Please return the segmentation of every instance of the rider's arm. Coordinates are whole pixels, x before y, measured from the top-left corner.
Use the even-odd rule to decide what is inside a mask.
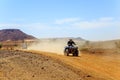
[[[68,40],[67,45],[70,45],[70,42]]]
[[[76,45],[76,44],[73,40],[73,44]]]

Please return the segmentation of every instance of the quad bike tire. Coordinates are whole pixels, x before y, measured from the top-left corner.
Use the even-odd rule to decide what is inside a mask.
[[[64,51],[64,55],[67,56],[69,56],[69,52],[68,49],[65,49]]]
[[[73,53],[73,56],[78,56],[79,55],[79,51],[78,50],[74,50],[76,51]]]

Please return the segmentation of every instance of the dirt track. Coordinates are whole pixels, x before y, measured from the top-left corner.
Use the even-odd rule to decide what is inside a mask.
[[[71,57],[73,56],[68,57],[60,55],[56,55],[56,54],[42,52],[34,51],[25,52],[17,51],[8,51],[2,50],[4,51],[0,51],[0,80],[120,80],[120,61],[119,57],[114,59],[110,58],[107,57],[109,56],[105,56],[103,57],[99,56],[86,54],[82,55],[82,57]],[[32,54],[35,53],[37,54]]]

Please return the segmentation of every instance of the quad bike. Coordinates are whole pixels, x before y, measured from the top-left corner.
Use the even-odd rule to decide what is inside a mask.
[[[69,54],[72,54],[74,56],[78,56],[79,54],[79,52],[78,47],[74,46],[66,46],[64,50],[64,54],[65,56],[69,56]]]

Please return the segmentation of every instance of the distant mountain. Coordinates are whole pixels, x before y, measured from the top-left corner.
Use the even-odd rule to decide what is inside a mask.
[[[13,41],[21,40],[30,39],[36,39],[36,38],[32,36],[25,33],[18,29],[2,29],[4,30],[0,30],[0,41],[10,41],[8,40]]]
[[[61,40],[66,41],[64,40],[69,41],[67,40],[72,39],[78,41],[86,41],[86,40],[80,37],[62,37],[60,38],[41,38],[41,40],[55,40],[53,41]]]
[[[62,45],[63,43],[64,45],[65,46],[69,40],[70,39],[71,39],[78,45],[83,45],[84,44],[86,40],[80,37],[75,38],[77,37],[63,37],[61,38],[42,38],[39,40],[41,44],[42,43],[46,43],[44,44],[48,43],[52,43],[50,44],[55,43],[57,43],[58,45],[58,43]]]

